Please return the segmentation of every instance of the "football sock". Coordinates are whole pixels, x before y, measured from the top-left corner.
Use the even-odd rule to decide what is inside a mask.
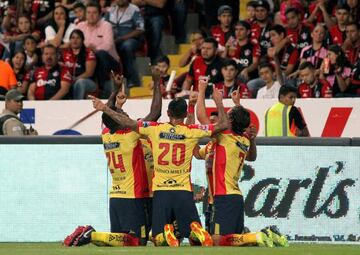
[[[256,245],[257,243],[256,233],[248,233],[246,234],[230,234],[222,236],[220,240],[220,245],[223,246],[239,246],[252,245]]]
[[[92,232],[91,235],[91,242],[96,245],[99,246],[113,246],[117,247],[126,246],[138,246],[139,244],[139,239],[135,237],[130,234],[125,233],[121,233],[101,232]]]

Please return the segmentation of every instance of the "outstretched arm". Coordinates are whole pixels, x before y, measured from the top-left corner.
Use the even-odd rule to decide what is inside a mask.
[[[116,106],[117,108],[121,108],[122,106],[126,101],[125,86],[124,81],[125,83],[124,78],[122,75],[116,74],[112,71],[112,78],[114,85],[115,89],[111,94],[106,105],[111,108],[113,108]]]
[[[256,144],[255,140],[257,133],[256,127],[254,125],[250,125],[250,126],[248,129],[248,133],[250,141],[250,145],[247,156],[246,155],[246,160],[251,161],[255,161],[257,157],[257,151]]]
[[[92,99],[93,105],[93,106],[96,110],[104,112],[106,114],[119,124],[120,124],[125,128],[129,128],[134,131],[137,131],[137,121],[130,118],[122,112],[117,112],[113,110],[105,104],[99,99],[95,97],[91,96],[87,96],[91,99]]]
[[[187,116],[185,124],[188,125],[195,124],[195,114],[194,109],[197,101],[198,95],[198,93],[194,91],[191,91],[189,97],[189,102]]]
[[[156,121],[160,118],[161,114],[162,104],[162,97],[160,87],[160,72],[159,68],[155,66],[156,67],[152,67],[152,77],[154,85],[153,88],[153,95],[150,112],[147,116],[142,119],[145,121]]]
[[[213,87],[213,92],[212,96],[215,103],[217,107],[218,113],[218,121],[215,125],[214,129],[213,134],[216,134],[221,132],[229,128],[229,121],[223,105],[222,99],[222,95],[218,89],[214,88]]]
[[[200,123],[204,125],[206,124],[210,124],[211,123],[209,118],[206,113],[205,98],[205,93],[208,83],[204,80],[199,80],[198,87],[199,91],[197,101],[196,112],[197,118]]]

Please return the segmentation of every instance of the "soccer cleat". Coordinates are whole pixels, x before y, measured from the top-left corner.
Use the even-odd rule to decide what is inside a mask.
[[[166,224],[164,227],[164,236],[167,243],[170,247],[177,247],[179,246],[179,242],[177,238],[175,236],[174,232],[174,228],[172,224]]]
[[[76,237],[73,243],[73,246],[80,246],[88,244],[91,242],[91,233],[96,230],[92,227],[93,226],[88,225],[86,226],[85,226],[81,234]]]
[[[192,231],[200,242],[202,246],[213,246],[213,241],[210,234],[201,226],[199,222],[192,222],[190,225],[190,227]]]
[[[83,226],[79,226],[72,232],[74,233],[72,233],[65,238],[63,242],[63,245],[68,246],[72,246],[76,238],[81,234],[82,234],[83,231],[85,227]]]
[[[274,245],[272,239],[265,233],[261,231],[256,233],[256,239],[258,246],[263,247],[273,247]]]
[[[263,233],[265,231],[270,238],[271,236],[271,240],[272,239],[275,246],[288,247],[289,245],[288,241],[285,235],[281,234],[281,233],[277,227],[273,225],[268,227],[266,227],[263,231],[262,229]]]

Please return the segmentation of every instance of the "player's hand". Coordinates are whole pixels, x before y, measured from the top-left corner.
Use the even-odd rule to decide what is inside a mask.
[[[99,111],[103,111],[105,110],[107,106],[99,99],[93,96],[89,95],[88,94],[88,98],[92,100],[94,109],[98,110]]]
[[[111,77],[113,81],[115,88],[118,89],[122,88],[123,82],[124,82],[124,78],[123,75],[117,74],[116,75],[112,69],[111,72]]]
[[[206,89],[208,85],[208,84],[207,80],[203,79],[199,79],[198,85],[198,89],[199,93],[201,93],[205,94]]]
[[[223,100],[222,94],[217,88],[213,87],[213,90],[212,97],[215,103],[218,104],[222,103],[222,98]]]
[[[234,104],[234,105],[239,106],[240,106],[240,86],[238,86],[238,88],[234,91],[231,93],[231,97]]]
[[[191,90],[189,97],[189,105],[191,105],[195,106],[197,101],[198,96],[198,92],[194,91]]]
[[[125,91],[119,91],[117,95],[116,96],[116,100],[115,104],[116,108],[122,108],[122,107],[125,103],[127,99],[127,97],[125,93]]]
[[[161,76],[160,78],[161,73],[160,70],[158,66],[151,66],[150,69],[151,67],[152,80],[153,80],[155,84],[160,82],[160,80]]]
[[[256,138],[257,134],[257,127],[256,129],[255,125],[251,124],[248,128],[247,132],[250,140],[254,140]]]

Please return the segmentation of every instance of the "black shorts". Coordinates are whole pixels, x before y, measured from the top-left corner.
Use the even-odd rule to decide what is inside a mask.
[[[148,236],[150,229],[151,223],[149,219],[148,204],[152,202],[150,198],[136,198],[132,199],[122,198],[110,198],[110,205],[109,209],[110,217],[111,232],[116,233],[123,233],[134,232],[137,237],[141,239],[142,244],[148,240]]]
[[[242,195],[220,195],[214,197],[214,202],[213,215],[211,223],[211,234],[221,235],[234,234],[240,234],[243,232],[244,224],[244,201]]]
[[[190,234],[190,224],[194,221],[200,222],[198,212],[196,208],[195,203],[193,196],[193,192],[187,191],[174,191],[171,190],[167,191],[155,191],[153,195],[152,225],[152,229],[153,237],[160,233],[163,233],[165,224],[173,224],[176,219],[181,239],[182,238],[188,238]]]

